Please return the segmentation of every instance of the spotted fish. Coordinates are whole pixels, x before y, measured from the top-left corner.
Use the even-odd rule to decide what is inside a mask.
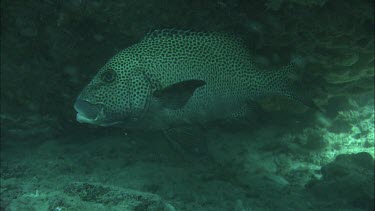
[[[232,35],[214,32],[207,33],[172,30],[157,30],[150,33],[140,42],[125,49],[110,59],[78,96],[74,105],[77,115],[77,122],[106,126],[116,125],[131,128],[150,128],[163,129],[182,124],[202,123],[246,115],[249,109],[248,104],[262,97],[270,95],[282,95],[309,105],[310,103],[294,94],[293,89],[295,82],[294,63],[273,71],[260,69],[253,63],[251,54],[241,41]]]

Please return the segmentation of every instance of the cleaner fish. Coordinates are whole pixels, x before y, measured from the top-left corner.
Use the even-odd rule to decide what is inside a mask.
[[[183,124],[205,123],[216,120],[241,117],[247,114],[249,109],[248,104],[262,97],[270,95],[281,95],[302,102],[307,105],[313,104],[294,94],[295,80],[294,62],[280,69],[271,71],[257,68],[253,61],[250,53],[239,39],[232,35],[214,32],[207,33],[173,30],[157,30],[150,33],[140,42],[125,49],[110,59],[78,96],[74,105],[77,114],[76,118],[78,122],[104,126],[116,125],[128,128],[137,128],[164,129]]]

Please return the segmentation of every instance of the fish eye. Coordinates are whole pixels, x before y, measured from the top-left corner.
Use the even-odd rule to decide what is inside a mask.
[[[116,77],[117,76],[115,71],[111,69],[109,69],[107,70],[101,74],[101,80],[106,83],[110,83],[114,81],[115,81]]]

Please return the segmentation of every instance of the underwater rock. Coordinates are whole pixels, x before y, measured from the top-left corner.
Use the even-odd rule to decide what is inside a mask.
[[[36,23],[34,23],[29,17],[26,17],[22,18],[17,18],[16,21],[16,25],[18,28],[20,34],[25,37],[35,37],[38,35],[38,31],[37,28]]]
[[[37,114],[31,115],[23,115],[21,118],[16,115],[12,114],[1,114],[0,119],[3,123],[1,126],[1,133],[2,137],[7,138],[7,140],[18,139],[26,139],[33,138],[46,139],[50,138],[57,137],[59,133],[58,124],[56,118],[50,116]]]
[[[329,199],[333,201],[338,199],[346,201],[347,205],[358,208],[369,210],[374,210],[374,159],[369,153],[362,152],[355,154],[342,154],[336,157],[334,161],[326,165],[321,168],[322,178],[319,180],[313,180],[305,186],[312,194],[319,198]]]
[[[290,3],[288,4],[293,4],[311,7],[316,6],[322,6],[329,0],[288,0],[286,1]]]
[[[168,204],[164,204],[159,196],[154,194],[127,189],[120,189],[112,187],[106,187],[99,184],[81,183],[72,183],[64,189],[64,192],[70,196],[77,197],[86,202],[91,202],[98,203],[110,206],[117,206],[122,208],[125,210],[132,210],[136,211],[145,210],[162,210],[166,208],[171,210],[172,205]]]
[[[55,211],[62,210],[116,210],[139,211],[153,211],[159,210],[172,211],[176,209],[170,204],[164,203],[158,195],[129,189],[125,189],[111,186],[111,187],[99,184],[83,183],[78,182],[76,183],[71,183],[64,188],[53,191],[48,191],[41,189],[31,193],[24,192],[17,187],[4,184],[4,189],[2,186],[1,208],[6,208],[3,210],[51,210]]]
[[[294,6],[292,5],[299,6],[313,7],[316,6],[322,6],[329,0],[267,0],[265,4],[266,4],[267,7],[273,10],[278,10],[283,6]]]

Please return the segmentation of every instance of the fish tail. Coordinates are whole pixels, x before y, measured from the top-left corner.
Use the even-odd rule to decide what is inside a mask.
[[[304,60],[300,57],[292,57],[292,61],[287,65],[282,68],[278,71],[281,75],[281,78],[279,86],[280,94],[289,98],[293,100],[301,103],[308,107],[312,108],[316,110],[321,111],[321,110],[313,101],[308,95],[309,94],[303,86],[301,80],[303,72],[301,71],[305,66]]]

